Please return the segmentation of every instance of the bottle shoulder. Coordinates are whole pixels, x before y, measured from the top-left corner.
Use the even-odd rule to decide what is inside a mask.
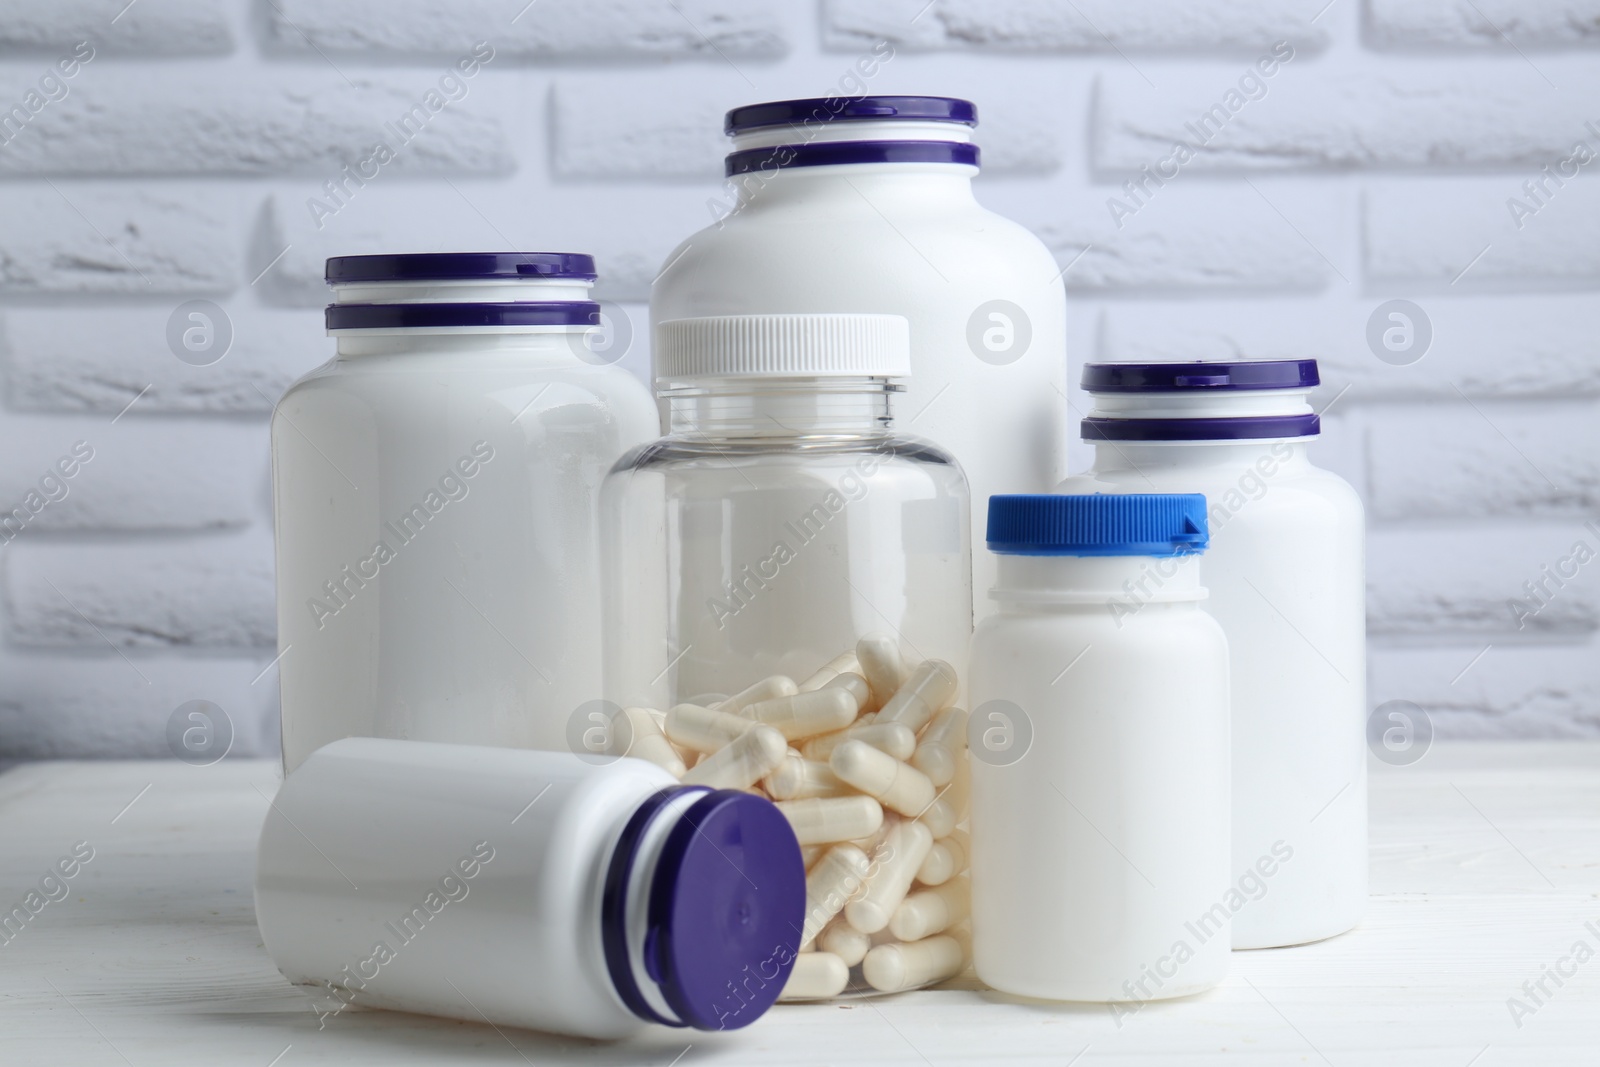
[[[735,212],[695,234],[672,250],[651,290],[652,321],[695,315],[781,310],[813,310],[812,303],[825,294],[832,309],[905,312],[908,305],[951,286],[975,286],[1004,293],[1017,292],[1025,305],[1054,296],[1060,287],[1044,284],[1060,270],[1053,254],[1031,230],[970,200],[925,210],[831,200],[790,202],[778,207]],[[863,234],[883,229],[885,239],[862,241]]]
[[[820,466],[852,466],[863,462],[876,467],[924,468],[941,472],[944,476],[965,486],[965,476],[953,454],[933,441],[913,435],[899,434],[770,438],[729,438],[680,433],[673,433],[633,449],[617,463],[613,473],[683,470],[704,467],[727,469],[774,464],[802,466],[812,461]]]

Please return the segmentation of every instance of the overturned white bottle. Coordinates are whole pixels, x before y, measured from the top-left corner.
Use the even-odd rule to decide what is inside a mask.
[[[376,739],[346,739],[317,750],[287,777],[265,820],[259,846],[255,912],[268,953],[290,982],[316,988],[324,1023],[350,1006],[394,1009],[600,1038],[624,1037],[651,1022],[709,1030],[740,1028],[754,1021],[776,1000],[794,966],[805,907],[805,874],[796,837],[772,803],[746,793],[680,785],[668,772],[642,760]]]
[[[1306,394],[1320,382],[1315,360],[1086,365],[1082,384],[1095,400],[1082,435],[1096,447],[1093,468],[1060,484],[1060,493],[1200,492],[1206,495],[1212,543],[1206,554],[1207,608],[1228,634],[1232,659],[1233,741],[1233,877],[1263,884],[1234,919],[1235,948],[1281,947],[1329,937],[1354,927],[1365,909],[1368,876],[1365,717],[1364,515],[1360,498],[1344,480],[1310,462],[1306,450],[1320,430]]]
[[[990,501],[989,546],[998,556],[997,613],[978,625],[970,665],[972,790],[971,828],[973,948],[978,977],[1002,992],[1049,999],[1108,1002],[1130,1012],[1146,1001],[1195,993],[1215,985],[1226,973],[1230,948],[1228,651],[1221,627],[1200,608],[1199,552],[1206,544],[1204,498],[1177,495],[997,496]]]

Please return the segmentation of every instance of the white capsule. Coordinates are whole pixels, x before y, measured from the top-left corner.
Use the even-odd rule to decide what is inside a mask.
[[[614,723],[614,751],[654,763],[680,778],[686,773],[684,761],[662,733],[649,709],[637,707],[623,708]]]
[[[874,946],[863,959],[863,974],[869,985],[882,992],[896,992],[925,986],[956,976],[965,967],[967,954],[961,941],[949,935],[942,935],[911,943],[888,943]]]
[[[744,717],[693,704],[678,704],[667,713],[664,728],[665,735],[680,746],[699,753],[711,753],[719,750],[747,731],[754,725],[753,721]]]
[[[838,956],[849,966],[853,967],[861,962],[872,945],[872,936],[856,930],[844,921],[835,921],[826,928],[818,940],[818,945],[822,950]]]
[[[902,686],[881,708],[877,722],[903,722],[914,731],[920,731],[936,712],[952,703],[958,691],[958,679],[953,667],[941,660],[927,660],[918,666]]]
[[[859,740],[848,740],[835,749],[830,758],[829,765],[840,779],[864,793],[877,799],[885,807],[912,817],[922,814],[935,799],[937,790],[924,774],[914,768]]]
[[[801,854],[804,867],[808,872],[827,851],[828,845],[808,845],[801,848]]]
[[[914,821],[902,821],[893,828],[872,855],[873,870],[864,891],[846,905],[845,916],[850,925],[864,933],[873,934],[886,928],[894,911],[905,897],[916,874],[931,847],[933,839],[926,826]]]
[[[683,778],[684,784],[709,786],[715,789],[746,789],[777,767],[787,753],[787,746],[782,734],[768,726],[757,724],[722,749],[701,759]]]
[[[847,796],[855,790],[838,778],[827,763],[803,758],[792,749],[779,766],[763,780],[763,786],[772,800],[790,800],[820,797]]]
[[[835,657],[799,684],[798,691],[803,693],[819,689],[839,675],[852,672],[858,672],[860,666],[855,652],[853,648]]]
[[[796,956],[792,971],[778,999],[782,1001],[825,999],[839,995],[847,987],[849,979],[849,968],[839,957],[827,952],[806,952]]]
[[[916,740],[914,732],[902,723],[878,723],[868,714],[846,729],[808,739],[802,747],[802,752],[808,759],[827,760],[838,746],[848,740],[859,740],[898,759],[907,759],[915,752]]]
[[[956,878],[936,888],[924,889],[909,894],[896,910],[891,918],[889,929],[894,936],[904,941],[915,941],[944,931],[971,916],[970,881],[966,878]]]
[[[741,716],[772,725],[792,741],[837,731],[850,725],[857,716],[857,705],[850,693],[842,689],[826,687],[809,693],[789,695],[754,702],[742,708]]]
[[[801,846],[854,840],[874,833],[883,821],[882,807],[874,798],[862,796],[848,796],[833,798],[817,798],[778,802],[777,806],[788,820]]]
[[[952,781],[918,817],[920,821],[926,824],[936,839],[942,839],[949,836],[966,816],[970,797],[970,762],[962,759]]]
[[[829,681],[821,688],[828,689],[842,689],[850,694],[855,703],[858,714],[869,705],[871,700],[870,686],[859,673],[848,672],[839,674]]]
[[[774,675],[762,679],[736,694],[714,705],[714,709],[732,714],[741,713],[744,708],[758,701],[793,695],[799,691],[794,680],[782,675]]]
[[[805,952],[813,940],[843,909],[847,903],[863,886],[871,864],[867,854],[852,844],[838,844],[830,849],[806,877],[806,908],[801,935],[800,950]]]
[[[917,875],[917,882],[930,887],[943,884],[964,871],[970,862],[970,848],[968,836],[964,831],[956,830],[947,836],[935,840]]]
[[[871,706],[875,708],[881,707],[899,690],[906,680],[906,669],[896,640],[884,634],[872,634],[859,639],[855,651],[863,674],[871,688]]]
[[[958,707],[949,707],[935,714],[918,739],[917,747],[909,762],[928,776],[935,786],[941,787],[952,781],[958,761],[965,758],[967,743],[967,711]]]

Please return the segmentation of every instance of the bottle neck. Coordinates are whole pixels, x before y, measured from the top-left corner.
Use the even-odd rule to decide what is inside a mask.
[[[1120,625],[1147,606],[1191,610],[1208,595],[1200,580],[1200,554],[1176,556],[1057,556],[997,554],[997,579],[990,595],[1005,611],[1021,613],[1106,613]]]
[[[1305,389],[1289,390],[1199,390],[1162,392],[1092,393],[1093,407],[1089,418],[1174,419],[1213,419],[1308,415],[1314,412]]]
[[[729,178],[739,208],[780,208],[800,201],[810,205],[835,201],[842,205],[852,203],[869,211],[873,205],[890,205],[901,210],[948,210],[977,203],[971,185],[978,168],[953,164],[899,163],[871,163],[829,166],[787,167],[770,171],[754,171]]]
[[[693,806],[712,792],[708,787],[668,786],[650,796],[630,814],[613,851],[602,892],[601,931],[607,969],[617,993],[629,1010],[640,1019],[677,1027],[686,1023],[668,1003],[657,976],[653,975],[645,959],[650,948],[650,908],[663,853],[673,832]]]
[[[669,405],[668,431],[675,436],[727,440],[882,436],[892,431],[894,395],[904,388],[890,379],[870,377],[813,378],[721,379],[666,384],[659,394]]]
[[[1153,470],[1198,469],[1222,466],[1232,470],[1264,465],[1257,468],[1264,475],[1290,474],[1312,468],[1306,445],[1315,438],[1218,441],[1095,441],[1093,471],[1098,474],[1125,473],[1135,476]]]
[[[342,283],[332,287],[332,301],[336,304],[531,302],[583,301],[589,299],[593,282],[584,279],[528,277],[524,278],[487,278],[464,281],[437,280]]]
[[[544,362],[578,365],[603,362],[602,358],[589,354],[585,338],[596,327],[472,328],[422,330],[354,330],[335,333],[336,350],[340,359],[365,358],[419,353],[454,355],[464,360],[476,357],[523,358]]]

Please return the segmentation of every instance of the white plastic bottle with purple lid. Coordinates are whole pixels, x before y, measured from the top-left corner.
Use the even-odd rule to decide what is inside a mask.
[[[725,169],[734,190],[726,214],[673,250],[651,292],[651,323],[709,316],[790,313],[886,313],[908,318],[913,356],[909,389],[900,408],[909,430],[947,446],[968,476],[975,500],[1000,492],[1045,492],[1066,473],[1065,304],[1059,268],[1046,246],[1024,227],[984,208],[972,194],[980,153],[972,140],[978,109],[969,101],[933,96],[867,96],[788,100],[737,107],[728,113],[724,130],[734,139]],[[974,589],[992,585],[993,562],[985,553],[974,553]],[[974,543],[982,543],[982,508],[972,516]]]
[[[592,345],[600,308],[588,296],[596,275],[592,256],[577,253],[491,252],[345,256],[327,261],[333,303],[324,313],[335,356],[291,386],[274,408],[272,432],[283,752],[288,771],[318,747],[343,737],[366,736],[566,750],[569,717],[601,692],[597,491],[602,476],[623,452],[656,436],[654,403],[636,378]]]
[[[730,1031],[750,1024],[776,1001],[794,967],[805,909],[805,873],[796,836],[774,804],[743,792],[682,785],[667,770],[638,759],[352,737],[317,750],[288,775],[265,820],[259,843],[255,894],[257,918],[265,948],[282,974],[311,993],[323,1025],[350,1008],[385,1008],[600,1038],[627,1037],[651,1024]]]
[[[1230,645],[1233,729],[1233,943],[1236,948],[1276,947],[1320,940],[1352,928],[1364,912],[1367,894],[1364,511],[1358,495],[1342,478],[1311,463],[1306,448],[1321,432],[1308,395],[1320,382],[1315,360],[1087,364],[1081,382],[1095,404],[1082,425],[1082,437],[1096,449],[1092,469],[1061,482],[1060,493],[1204,492],[1212,539],[1205,563],[1208,610],[1222,625]]]

